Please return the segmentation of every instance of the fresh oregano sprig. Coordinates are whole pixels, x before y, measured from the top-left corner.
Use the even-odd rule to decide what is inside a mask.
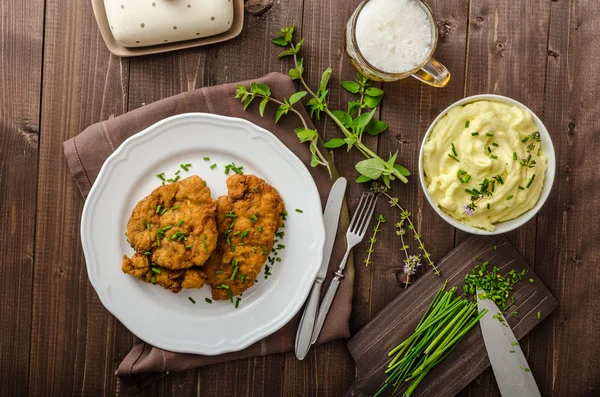
[[[404,226],[413,233],[413,238],[418,244],[418,249],[422,252],[421,257],[427,261],[427,263],[433,270],[436,275],[440,275],[439,271],[431,259],[431,255],[426,249],[424,244],[421,238],[421,234],[417,231],[410,217],[411,213],[405,210],[400,206],[398,197],[393,197],[387,193],[387,187],[376,183],[373,183],[371,188],[374,193],[380,195],[387,197],[390,207],[394,207],[400,210],[400,228],[404,230]],[[405,252],[408,261],[409,256],[407,251],[409,247],[405,242],[404,237],[405,231],[398,235],[400,235],[402,239],[402,245],[401,249]],[[404,264],[407,264],[406,260]]]
[[[243,85],[237,85],[235,98],[240,99],[244,106],[245,111],[255,98],[260,98],[259,112],[262,118],[267,104],[271,102],[279,105],[275,117],[276,124],[282,116],[291,112],[297,115],[303,126],[294,130],[300,141],[309,143],[312,156],[311,161],[311,166],[324,165],[328,170],[331,177],[332,173],[331,168],[329,163],[320,151],[317,144],[319,137],[317,130],[308,128],[306,121],[301,113],[292,106],[308,94],[306,91],[300,91],[295,93],[288,98],[285,98],[281,101],[272,97],[270,87],[264,84],[260,84],[253,82],[250,86],[250,91]]]
[[[374,252],[374,246],[377,240],[376,241],[377,232],[378,234],[381,230],[381,225],[387,221],[385,217],[381,214],[377,216],[375,225],[373,228],[373,234],[370,238],[369,240],[370,244],[369,249],[366,251],[368,255],[366,259],[364,261],[366,266],[368,266],[372,263],[371,261],[371,257]]]
[[[344,136],[343,138],[335,138],[325,143],[325,147],[331,149],[347,145],[347,149],[356,148],[367,158],[356,164],[356,169],[361,175],[356,182],[365,182],[381,178],[385,185],[389,187],[392,180],[398,179],[405,183],[410,173],[406,168],[396,164],[397,154],[391,155],[387,161],[382,159],[362,142],[362,137],[364,132],[375,135],[384,131],[383,125],[372,121],[377,105],[383,96],[383,91],[370,86],[370,82],[366,78],[362,77],[355,82],[345,82],[346,89],[354,90],[361,95],[361,100],[347,112],[330,109],[327,103],[328,83],[332,73],[332,69],[328,68],[323,72],[319,88],[316,92],[310,89],[303,76],[304,72],[304,62],[298,55],[304,42],[303,38],[295,44],[293,40],[294,24],[280,30],[272,41],[275,44],[285,48],[277,57],[281,58],[291,56],[294,62],[294,68],[289,70],[288,74],[293,80],[298,80],[310,98],[306,104],[310,110],[311,116],[318,120],[323,112],[333,120],[339,128]],[[362,113],[362,108],[372,107],[370,112]],[[357,117],[353,118],[354,110],[359,113]]]

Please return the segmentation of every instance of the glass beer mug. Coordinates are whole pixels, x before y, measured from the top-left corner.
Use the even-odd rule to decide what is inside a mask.
[[[435,87],[443,87],[450,81],[450,74],[446,67],[432,57],[438,41],[438,33],[437,22],[430,8],[420,0],[365,0],[356,9],[347,23],[345,35],[346,51],[354,67],[369,79],[386,82],[399,80],[412,76],[425,83]]]

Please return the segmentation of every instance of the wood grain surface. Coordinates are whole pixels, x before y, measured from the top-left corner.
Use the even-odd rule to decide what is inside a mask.
[[[371,396],[381,387],[386,376],[384,372],[390,360],[386,354],[411,335],[437,292],[447,280],[448,290],[453,286],[458,287],[458,294],[462,294],[464,283],[464,276],[475,266],[487,261],[490,267],[497,266],[501,274],[506,274],[512,270],[519,272],[525,270],[525,280],[516,284],[512,293],[515,298],[515,304],[510,305],[505,318],[519,341],[557,307],[558,303],[516,250],[504,236],[471,236],[445,256],[438,264],[443,276],[439,277],[430,272],[420,278],[402,295],[397,297],[374,319],[349,341],[348,347],[357,365],[356,379],[350,390],[346,393],[346,397]],[[462,389],[490,365],[487,355],[480,328],[476,326],[454,352],[432,370],[415,391],[412,396],[453,396]],[[519,313],[518,319],[512,316],[513,311]]]
[[[96,27],[90,1],[44,0],[1,1],[0,8],[0,216],[6,228],[0,248],[0,395],[18,396],[29,395],[123,395],[113,371],[132,345],[132,335],[103,308],[88,280],[79,237],[79,222],[83,201],[72,180],[62,153],[62,142],[93,123],[168,96],[199,87],[261,76],[271,71],[287,71],[290,62],[276,60],[277,49],[268,40],[278,28],[294,22],[306,42],[303,52],[308,82],[315,86],[327,65],[333,68],[330,105],[342,108],[350,97],[338,85],[355,74],[343,50],[344,24],[360,0],[272,0],[260,13],[246,13],[244,31],[234,41],[159,55],[129,59],[110,56]],[[378,114],[390,125],[388,131],[366,142],[383,157],[398,150],[400,161],[416,175],[418,150],[427,126],[443,108],[468,94],[499,93],[522,101],[541,117],[552,136],[556,151],[557,169],[554,191],[536,219],[507,236],[561,305],[524,339],[524,350],[544,396],[592,396],[600,394],[600,347],[596,325],[600,322],[600,301],[596,298],[600,283],[600,224],[596,153],[600,146],[599,98],[600,10],[595,0],[428,0],[438,19],[440,39],[435,55],[452,72],[452,80],[445,89],[433,89],[412,79],[383,85],[386,95]],[[167,376],[141,393],[150,396],[342,396],[354,381],[355,369],[344,340],[315,348],[301,363],[291,353],[236,361]],[[373,265],[365,268],[365,243],[355,248],[355,289],[351,327],[354,334],[371,320],[391,301],[406,292],[396,279],[402,267],[398,240],[393,228],[397,214],[382,202],[377,210],[389,218],[377,242]],[[411,213],[429,249],[437,261],[467,236],[446,225],[429,207],[414,176],[408,185],[396,184],[391,191]],[[459,396],[500,396],[492,375],[488,370],[460,392]],[[358,153],[334,152],[335,164],[342,175],[354,180]],[[352,213],[365,186],[350,183],[348,201]],[[329,120],[316,123],[327,139],[340,134]]]

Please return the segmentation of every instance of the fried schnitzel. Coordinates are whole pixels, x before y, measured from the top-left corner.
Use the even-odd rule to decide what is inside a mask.
[[[205,186],[205,182],[198,176],[192,176],[177,182],[159,187],[139,202],[134,209],[127,225],[127,232],[128,240],[138,255],[148,256],[151,262],[161,267],[174,270],[185,269],[195,266],[202,266],[216,247],[218,234],[215,221],[216,211],[216,201],[212,199],[210,189]]]
[[[170,290],[174,293],[178,293],[183,288],[201,288],[204,284],[206,276],[199,268],[194,267],[186,269],[177,270],[173,270],[156,266],[151,266],[147,256],[137,253],[131,257],[123,256],[122,272],[129,274],[146,282],[160,285],[164,288]]]
[[[275,234],[282,224],[283,201],[276,189],[261,179],[253,175],[236,175],[227,178],[228,195],[219,197],[217,204],[217,221],[219,236],[218,246],[202,269],[207,275],[206,283],[212,286],[212,299],[229,299],[242,293],[253,285],[273,247]]]

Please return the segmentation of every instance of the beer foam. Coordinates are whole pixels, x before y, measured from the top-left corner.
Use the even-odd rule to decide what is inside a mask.
[[[382,71],[390,73],[400,73],[410,71],[418,67],[425,59],[431,50],[433,26],[431,20],[421,4],[412,0],[372,0],[365,5],[357,19],[355,33],[358,46],[365,59],[374,66]]]

